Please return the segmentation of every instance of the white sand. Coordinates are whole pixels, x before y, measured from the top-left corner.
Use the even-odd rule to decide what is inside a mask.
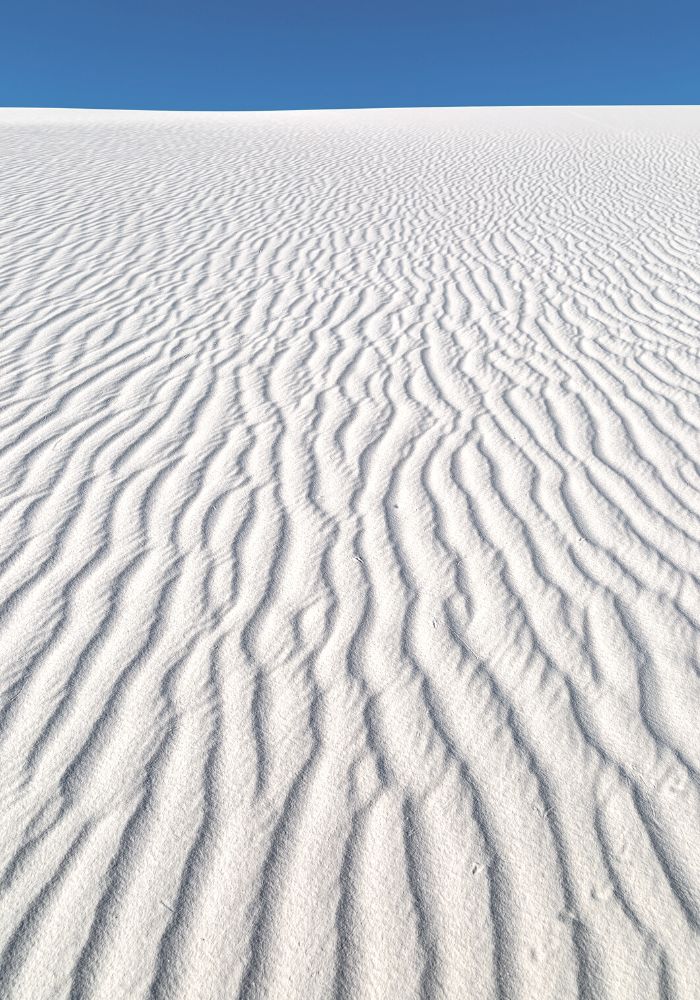
[[[700,984],[700,109],[588,108],[203,115],[8,111],[0,112],[0,661],[1,667],[0,994],[3,998],[433,998],[698,1000]]]

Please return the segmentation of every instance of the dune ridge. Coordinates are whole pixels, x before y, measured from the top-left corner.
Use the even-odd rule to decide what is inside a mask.
[[[700,995],[700,111],[689,107],[363,111],[200,115],[2,110],[0,189],[0,762],[0,996],[8,998],[553,998],[692,1000]]]

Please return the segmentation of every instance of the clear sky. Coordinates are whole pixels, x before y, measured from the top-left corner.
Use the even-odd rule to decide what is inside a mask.
[[[458,105],[700,103],[700,0],[520,0],[423,0],[245,0],[7,0],[0,19],[0,105],[175,109],[252,109]]]

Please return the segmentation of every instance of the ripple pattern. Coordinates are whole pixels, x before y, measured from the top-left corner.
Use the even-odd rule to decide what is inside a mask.
[[[0,112],[0,635],[0,995],[8,1000],[459,998],[474,1000],[697,1000],[700,995],[700,118],[698,109],[585,108],[204,114]]]

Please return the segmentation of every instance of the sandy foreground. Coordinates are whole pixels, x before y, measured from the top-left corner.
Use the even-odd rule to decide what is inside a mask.
[[[390,998],[698,1000],[700,983],[700,109],[583,108],[210,114],[0,111],[0,997],[42,998]]]

